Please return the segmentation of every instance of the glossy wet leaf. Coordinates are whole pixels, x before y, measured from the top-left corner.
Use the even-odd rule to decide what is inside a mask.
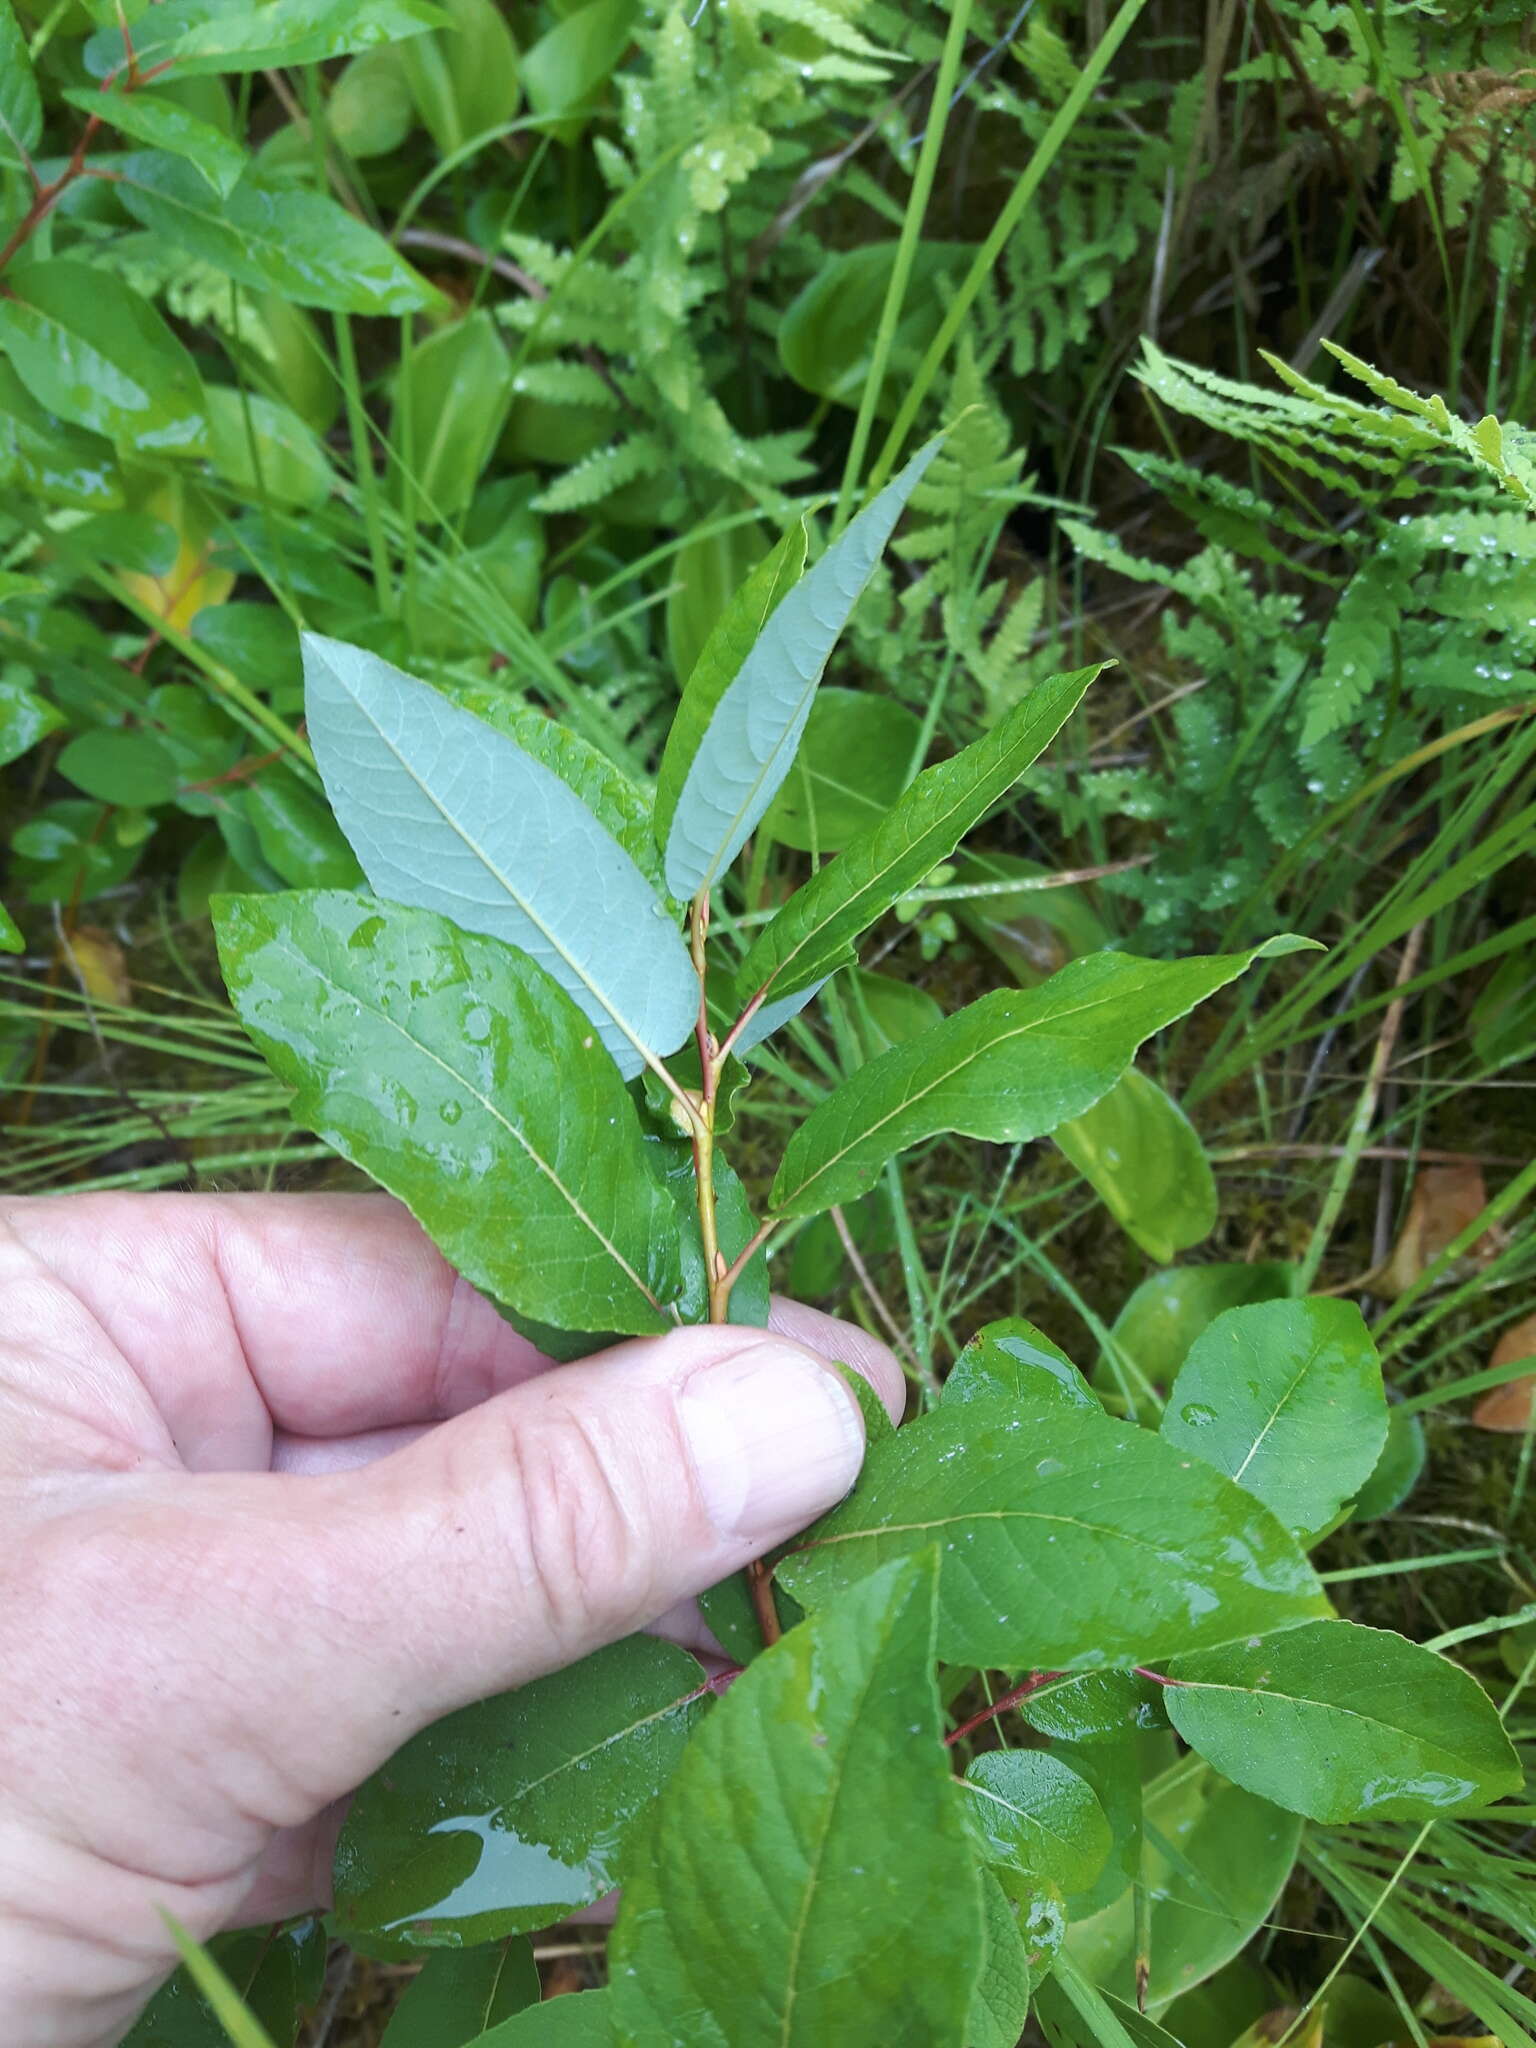
[[[273,289],[295,304],[361,314],[402,314],[430,307],[437,297],[433,290],[377,233],[324,194],[292,186],[266,185],[250,174],[221,200],[189,162],[165,154],[135,153],[120,160],[114,190],[137,221],[238,282],[258,290]]]
[[[818,690],[792,768],[763,818],[760,829],[782,845],[821,857],[838,851],[885,818],[911,781],[915,751],[922,735],[922,721],[906,706],[871,691],[825,688]]]
[[[303,2015],[321,1997],[328,1944],[320,1922],[311,1918],[280,1929],[256,1929],[223,1936],[208,1944],[207,1954],[255,2021],[279,2048],[291,2048]],[[121,2048],[227,2048],[230,2038],[184,1966],[160,1991],[125,2038]]]
[[[1135,1728],[1162,1725],[1165,1718],[1159,1689],[1133,1671],[1089,1672],[1054,1682],[1020,1702],[1017,1711],[1031,1726],[1055,1740],[1079,1743],[1109,1741]]]
[[[261,772],[245,789],[245,812],[254,829],[263,858],[290,888],[351,890],[362,887],[362,872],[322,797],[281,762]]]
[[[995,1402],[946,1403],[870,1449],[853,1496],[810,1530],[778,1570],[786,1587],[813,1611],[890,1559],[940,1546],[939,1655],[946,1662],[1012,1670],[1085,1668],[1143,1662],[1177,1650],[1286,1626],[1329,1611],[1316,1579],[1294,1542],[1262,1505],[1217,1473],[1143,1430],[1091,1411],[1058,1404],[1034,1406],[1001,1397]]]
[[[873,1057],[895,1045],[917,1036],[942,1020],[943,1010],[926,989],[895,976],[855,969],[843,983],[846,1014],[865,1057]]]
[[[931,1558],[918,1558],[876,1574],[764,1652],[732,1685],[694,1741],[665,1792],[634,1862],[610,1952],[612,1992],[620,2035],[635,2048],[739,2048],[772,2041],[788,2048],[905,2048],[960,2039],[983,1955],[978,1873],[943,1747],[934,1677],[934,1578]]]
[[[1111,1841],[1109,1824],[1090,1786],[1057,1757],[1040,1750],[992,1750],[972,1759],[963,1780],[972,1798],[971,1814],[990,1862],[1053,1882],[1065,1893],[1083,1892],[1096,1880],[1108,1857]]]
[[[504,2021],[540,2001],[540,1976],[529,1944],[524,1936],[459,1952],[432,1954],[406,1990],[385,2030],[379,2048],[466,2048]]]
[[[1032,1978],[1024,1938],[1019,1929],[1018,1910],[989,1871],[982,1874],[982,1901],[985,1953],[965,2029],[966,2048],[1016,2048],[1027,2018],[1032,1986]]]
[[[12,0],[0,0],[0,161],[12,167],[23,167],[40,139],[43,123],[41,102],[25,38],[18,23]]]
[[[634,1635],[542,1680],[455,1713],[412,1740],[357,1793],[342,1831],[335,1866],[337,1928],[388,1937],[399,1946],[464,1949],[550,1924],[612,1888],[622,1875],[633,1829],[675,1769],[708,1698],[702,1668],[687,1653],[654,1637]]]
[[[1141,1879],[1149,1894],[1150,2011],[1154,2017],[1174,1998],[1203,1981],[1242,1950],[1268,1917],[1294,1865],[1302,1826],[1298,1818],[1222,1779],[1192,1756],[1174,1765],[1147,1787]],[[1135,2002],[1137,1938],[1132,1893],[1128,1886],[1116,1901],[1070,1926],[1066,1951],[1088,1978],[1123,2001]]]
[[[140,89],[130,91],[119,88],[110,91],[88,88],[68,88],[61,97],[85,114],[97,116],[128,139],[188,160],[195,167],[216,195],[226,198],[251,162],[245,150],[227,134],[174,100]]]
[[[482,307],[417,344],[402,363],[396,383],[392,416],[391,479],[395,498],[414,519],[448,519],[467,508],[506,418],[513,391],[511,361],[490,313]]]
[[[442,917],[349,893],[224,898],[215,911],[221,961],[235,1010],[276,1073],[294,1088],[293,1116],[405,1202],[452,1262],[476,1285],[525,1314],[565,1328],[649,1332],[669,1326],[663,1307],[681,1288],[673,1204],[651,1165],[632,1100],[583,1017],[543,971],[512,947],[457,929]]]
[[[712,885],[750,836],[791,768],[820,679],[835,642],[869,580],[905,504],[943,442],[941,436],[930,442],[849,526],[769,613],[744,657],[707,710],[703,734],[693,742],[694,719],[679,746],[679,764],[685,771],[665,833],[666,872],[671,893],[684,900]],[[714,691],[713,681],[697,697],[701,709]],[[708,645],[699,664],[711,659]]]
[[[194,452],[207,438],[202,386],[193,361],[153,306],[111,272],[70,259],[52,259],[9,268],[0,307],[0,345],[32,397],[59,418],[99,433],[122,445],[150,453]]]
[[[682,695],[670,728],[658,774],[654,827],[659,847],[668,848],[679,799],[691,768],[723,697],[742,671],[770,617],[798,581],[804,569],[809,538],[803,521],[797,521],[736,587],[707,630],[685,680]]]
[[[24,937],[7,909],[0,903],[0,952],[8,954],[17,954],[24,950]]]
[[[1254,1304],[1225,1311],[1197,1337],[1169,1393],[1160,1433],[1172,1444],[1210,1463],[1267,1504],[1284,1525],[1305,1538],[1322,1530],[1366,1481],[1380,1456],[1387,1434],[1387,1413],[1379,1360],[1359,1310],[1351,1301],[1313,1298]]]
[[[1165,1702],[1178,1733],[1228,1778],[1294,1812],[1334,1824],[1357,1819],[1421,1818],[1476,1809],[1520,1788],[1521,1767],[1491,1701],[1470,1675],[1445,1659],[1393,1632],[1327,1620],[1247,1644],[1177,1658],[1168,1669],[1179,1682]]]
[[[65,723],[62,713],[16,677],[0,674],[0,765],[13,761],[28,751],[41,739]]]
[[[985,737],[954,758],[921,773],[883,818],[859,834],[837,859],[818,871],[756,938],[738,972],[737,986],[743,1000],[765,988],[774,1001],[823,978],[853,957],[853,941],[906,892],[920,883],[1035,761],[1074,709],[1097,670],[1087,669],[1046,682]]]
[[[1053,1141],[1095,1190],[1113,1218],[1148,1256],[1162,1263],[1210,1235],[1218,1218],[1216,1181],[1199,1135],[1177,1103],[1151,1078],[1134,1068],[1083,1115],[1063,1123],[1052,1134]]]
[[[134,20],[133,46],[140,70],[174,60],[176,78],[219,73],[237,73],[313,63],[418,34],[442,18],[438,9],[421,0],[268,0],[258,7],[222,7],[207,0],[167,0]],[[122,31],[114,25],[102,29],[85,45],[85,66],[95,77],[113,77],[124,68],[125,51]]]
[[[1184,1266],[1150,1276],[1135,1289],[1116,1318],[1111,1333],[1117,1346],[1152,1384],[1163,1388],[1171,1384],[1196,1338],[1223,1311],[1253,1303],[1287,1298],[1292,1294],[1295,1268],[1284,1262],[1257,1262]],[[1109,1368],[1102,1357],[1094,1377],[1102,1382]]]
[[[1106,952],[1073,963],[1036,990],[987,995],[925,1034],[861,1068],[815,1108],[790,1138],[772,1189],[771,1206],[785,1214],[808,1214],[863,1194],[888,1159],[929,1137],[952,1131],[993,1142],[1019,1142],[1046,1134],[1098,1101],[1122,1075],[1143,1041],[1240,975],[1255,959],[1293,950],[1301,941],[1279,938],[1244,953],[1165,962]]]
[[[944,1402],[992,1401],[1000,1395],[1014,1397],[1030,1408],[1056,1404],[1099,1411],[1100,1404],[1065,1352],[1029,1322],[1021,1318],[1008,1318],[986,1325],[965,1345],[944,1384]]]
[[[571,994],[626,1077],[641,1071],[643,1049],[664,1057],[683,1043],[697,1018],[698,986],[684,942],[640,870],[563,779],[437,692],[366,651],[308,633],[303,640],[309,734],[333,809],[376,892],[389,899],[413,903],[524,949]]]

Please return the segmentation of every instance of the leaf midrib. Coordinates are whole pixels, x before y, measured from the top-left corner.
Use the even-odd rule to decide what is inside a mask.
[[[336,979],[292,947],[286,946],[291,958],[306,972],[317,972],[335,993],[348,999],[379,1020],[441,1070],[468,1090],[493,1120],[509,1134],[560,1195],[573,1214],[659,1315],[664,1313],[661,1303],[560,1177],[550,1162],[476,1085],[392,1017]]]

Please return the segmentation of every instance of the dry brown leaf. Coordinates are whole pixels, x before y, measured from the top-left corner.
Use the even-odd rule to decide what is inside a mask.
[[[124,948],[109,933],[97,927],[82,926],[67,941],[70,960],[85,995],[93,1002],[125,1007],[132,1001],[132,987]]]
[[[1489,1390],[1476,1405],[1471,1418],[1475,1425],[1486,1430],[1508,1433],[1519,1433],[1531,1428],[1536,1417],[1536,1372]],[[1536,1314],[1531,1314],[1507,1329],[1497,1344],[1490,1360],[1490,1369],[1496,1369],[1528,1357],[1536,1360]]]
[[[1488,1203],[1483,1171],[1476,1163],[1466,1162],[1424,1168],[1416,1175],[1410,1195],[1407,1217],[1391,1255],[1375,1282],[1379,1291],[1393,1298],[1405,1292],[1463,1230],[1472,1224]],[[1471,1246],[1467,1255],[1473,1263],[1486,1261],[1498,1247],[1498,1232],[1488,1231]]]

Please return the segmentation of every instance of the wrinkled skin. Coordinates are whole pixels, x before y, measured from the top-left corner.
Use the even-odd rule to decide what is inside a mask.
[[[829,1506],[851,1482],[863,1441],[850,1396],[822,1362],[834,1354],[866,1374],[894,1410],[902,1393],[894,1361],[862,1333],[788,1303],[775,1310],[775,1331],[689,1329],[631,1343],[577,1366],[551,1368],[443,1263],[405,1212],[382,1197],[127,1196],[18,1201],[0,1209],[0,1992],[0,2040],[29,2048],[93,2048],[116,2041],[175,1958],[161,1909],[199,1936],[323,1903],[340,1801],[414,1731],[465,1703],[536,1676],[669,1614],[686,1637],[689,1597]],[[730,1427],[699,1442],[685,1421],[711,1372],[735,1386]],[[743,1466],[738,1413],[746,1385],[801,1388],[754,1408]]]

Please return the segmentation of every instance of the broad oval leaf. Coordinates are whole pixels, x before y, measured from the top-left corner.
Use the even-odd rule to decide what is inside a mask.
[[[1217,1317],[1196,1339],[1172,1387],[1160,1431],[1168,1441],[1214,1465],[1266,1504],[1286,1526],[1305,1539],[1324,1529],[1373,1471],[1386,1440],[1387,1412],[1379,1360],[1359,1310],[1351,1301],[1317,1298],[1275,1301],[1234,1308]]]
[[[1230,1780],[1292,1811],[1332,1824],[1358,1819],[1423,1818],[1478,1808],[1520,1789],[1522,1768],[1492,1702],[1472,1677],[1453,1663],[1393,1632],[1329,1619],[1266,1639],[1176,1658],[1166,1704],[1174,1725],[1186,1741]]]
[[[992,1400],[1001,1395],[1017,1399],[1031,1407],[1056,1404],[1099,1411],[1100,1403],[1067,1355],[1032,1324],[1021,1318],[1007,1318],[985,1326],[966,1344],[944,1384],[943,1399],[947,1402]]]
[[[1148,1381],[1163,1387],[1171,1383],[1198,1334],[1225,1309],[1292,1296],[1295,1268],[1285,1262],[1258,1262],[1184,1266],[1150,1276],[1135,1289],[1115,1320],[1110,1333],[1117,1351]],[[1101,1381],[1110,1365],[1101,1355],[1094,1377]]]
[[[1109,1855],[1112,1831],[1090,1785],[1059,1758],[1039,1750],[996,1750],[977,1756],[967,1768],[964,1782],[973,1798],[973,1819],[986,1846],[988,1861],[1050,1881],[1065,1893],[1083,1892],[1095,1882]]]
[[[225,981],[238,1014],[276,1073],[295,1088],[293,1115],[404,1201],[466,1278],[523,1314],[563,1328],[646,1333],[671,1327],[664,1308],[681,1290],[675,1208],[652,1168],[635,1109],[613,1065],[574,1005],[532,961],[493,939],[459,931],[444,918],[347,893],[225,897],[214,908]]]
[[[1149,2007],[1153,2013],[1209,1976],[1242,1950],[1267,1918],[1294,1865],[1302,1826],[1298,1818],[1222,1779],[1193,1757],[1181,1759],[1148,1786],[1145,1799],[1145,1840],[1139,1870],[1149,1908],[1148,1933],[1140,1932],[1132,1888],[1088,1918],[1073,1923],[1065,1943],[1069,1956],[1098,1985],[1130,2001],[1137,1997],[1136,1964],[1144,1940],[1151,1963]]]
[[[634,1830],[677,1765],[710,1695],[703,1670],[687,1652],[651,1636],[633,1636],[542,1680],[455,1713],[413,1739],[358,1792],[343,1827],[335,1863],[337,1929],[384,1937],[404,1950],[423,1946],[463,1949],[550,1924],[618,1883]]]
[[[911,782],[924,732],[917,713],[890,697],[869,690],[823,687],[817,692],[791,770],[762,819],[760,830],[781,845],[822,858],[843,848],[886,816]]]
[[[202,386],[194,363],[154,307],[113,273],[73,260],[43,260],[7,272],[7,291],[0,298],[0,343],[24,385],[39,403],[62,419],[103,434],[118,444],[148,452],[170,453],[200,449],[207,430]]]
[[[920,773],[884,819],[856,836],[839,857],[818,871],[756,938],[737,974],[737,990],[743,1000],[764,993],[775,1002],[823,978],[853,957],[853,940],[952,851],[961,837],[1008,792],[1060,729],[1099,670],[1094,667],[1049,679],[1006,716],[993,731],[952,759]]]
[[[134,218],[237,281],[261,290],[273,289],[297,305],[363,314],[402,314],[431,307],[438,295],[378,234],[325,195],[291,186],[267,186],[248,175],[221,201],[191,163],[165,154],[135,153],[120,159],[113,188]]]
[[[1177,1102],[1151,1078],[1132,1067],[1110,1091],[1081,1116],[1062,1124],[1052,1134],[1052,1140],[1095,1190],[1113,1218],[1148,1256],[1162,1263],[1211,1234],[1217,1219],[1216,1181],[1200,1137]]]
[[[644,1850],[635,1854],[613,1943],[610,1980],[620,2036],[635,2048],[726,2048],[769,2040],[785,2048],[906,2048],[960,2040],[983,1955],[978,1876],[964,1816],[939,1738],[939,1705],[934,1679],[934,1572],[931,1558],[916,1558],[874,1575],[758,1657],[734,1683],[694,1740],[657,1807]],[[751,1939],[742,1939],[745,1901],[751,1901]]]
[[[434,690],[364,650],[309,634],[303,636],[308,730],[335,815],[379,895],[439,912],[465,929],[487,933],[529,952],[586,1013],[626,1078],[640,1072],[647,1053],[664,1057],[683,1043],[697,1018],[698,984],[683,939],[639,869],[563,779]]]
[[[32,396],[9,362],[0,357],[0,475],[9,489],[36,493],[43,501],[98,512],[123,505],[124,492],[110,443],[93,433],[81,431],[58,420]]]
[[[328,1944],[321,1921],[310,1918],[279,1929],[254,1928],[214,1938],[205,1953],[248,2015],[245,2042],[288,2044],[294,2040],[304,2009],[312,2007],[323,1989]],[[185,1965],[159,1991],[121,2043],[121,2048],[228,2048],[242,2036],[226,2029]]]
[[[1240,953],[1166,962],[1106,952],[1073,962],[1035,990],[989,994],[916,1039],[867,1064],[820,1104],[791,1137],[773,1186],[770,1206],[787,1215],[807,1214],[852,1200],[866,1191],[886,1161],[909,1146],[947,1131],[991,1141],[1017,1142],[1045,1135],[1101,1098],[1121,1076],[1143,1041],[1241,974],[1254,960],[1295,949],[1306,942],[1286,937]]]
[[[786,1589],[813,1610],[893,1558],[937,1544],[940,1556],[939,1655],[945,1662],[1003,1669],[1082,1669],[1144,1662],[1155,1657],[1295,1624],[1330,1611],[1316,1578],[1296,1544],[1261,1504],[1211,1469],[1140,1428],[1064,1404],[1032,1408],[1001,1398],[942,1406],[869,1449],[856,1492],[809,1532],[778,1568]]]
[[[447,1951],[430,1956],[404,1993],[385,2029],[380,2048],[468,2048],[502,2022],[540,2002],[541,1988],[538,1969],[525,1936],[460,1952]]]
[[[1133,1729],[1165,1725],[1160,1692],[1151,1681],[1132,1671],[1086,1673],[1056,1680],[1020,1701],[1017,1710],[1031,1726],[1055,1740],[1076,1743],[1098,1743],[1124,1736]]]
[[[867,584],[901,512],[942,443],[942,435],[931,441],[852,523],[769,614],[744,659],[712,707],[706,728],[691,752],[665,838],[667,886],[684,900],[709,887],[741,849],[788,773],[833,645]],[[699,663],[710,658],[714,634]]]
[[[619,2038],[614,2025],[610,1992],[604,1989],[554,1996],[489,2030],[471,2048],[618,2048]]]
[[[408,517],[445,521],[467,508],[503,425],[512,399],[512,364],[490,313],[481,307],[417,344],[401,364],[396,381],[391,419],[391,489]]]

